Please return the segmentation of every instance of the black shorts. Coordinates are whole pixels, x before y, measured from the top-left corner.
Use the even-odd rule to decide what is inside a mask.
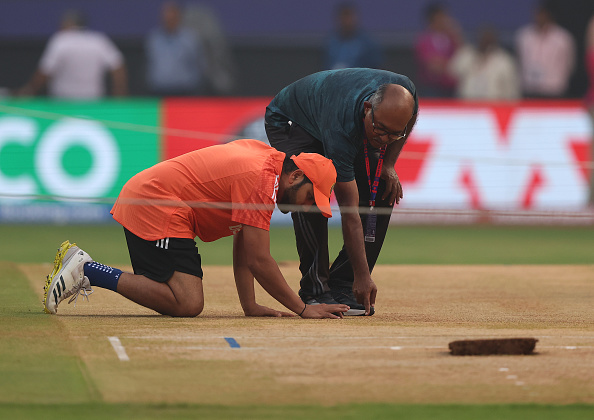
[[[293,155],[298,155],[302,152],[311,153],[316,153],[324,155],[324,151],[322,142],[310,134],[297,124],[293,123],[283,127],[277,127],[265,124],[266,133],[271,146],[278,150],[284,152],[289,158]]]
[[[148,241],[141,238],[124,228],[127,244],[132,265],[135,274],[142,275],[158,282],[164,283],[168,281],[176,271],[196,276],[202,279],[203,273],[201,266],[201,258],[199,254],[194,240],[186,238],[166,238],[155,241]]]

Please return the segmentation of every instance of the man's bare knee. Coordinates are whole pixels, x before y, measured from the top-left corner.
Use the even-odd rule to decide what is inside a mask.
[[[176,317],[196,317],[202,312],[204,305],[204,300],[202,286],[202,279],[198,277],[176,271],[168,283],[175,297],[177,304],[172,315]]]
[[[177,317],[195,317],[201,314],[204,306],[204,301],[197,301],[195,302],[188,302],[182,303],[178,305],[175,312],[172,316]]]

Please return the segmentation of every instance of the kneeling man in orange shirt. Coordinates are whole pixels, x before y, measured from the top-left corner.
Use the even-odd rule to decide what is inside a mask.
[[[233,234],[233,269],[240,302],[246,316],[293,316],[293,314],[258,305],[255,300],[254,279],[272,296],[292,312],[304,318],[339,318],[350,308],[345,305],[306,305],[288,285],[270,253],[269,231],[271,217],[276,204],[282,212],[298,209],[319,211],[327,217],[331,217],[330,196],[336,180],[336,172],[330,160],[316,153],[304,153],[290,157],[260,141],[245,139],[197,150],[160,163],[137,174],[126,183],[111,211],[114,218],[124,229],[134,274],[95,262],[85,251],[67,241],[62,244],[56,256],[53,269],[45,282],[44,311],[55,315],[59,302],[70,296],[73,301],[81,294],[88,298],[93,286],[110,289],[141,305],[163,314],[178,317],[195,317],[202,312],[204,305],[201,260],[195,242],[196,236],[206,243]]]

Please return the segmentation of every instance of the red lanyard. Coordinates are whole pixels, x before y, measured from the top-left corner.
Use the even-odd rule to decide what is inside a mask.
[[[380,154],[376,170],[373,185],[371,181],[370,166],[368,150],[368,142],[366,138],[364,140],[364,148],[366,168],[368,182],[370,189],[370,197],[369,204],[372,209],[375,205],[375,200],[377,193],[381,172],[383,164],[384,156],[387,146],[384,145],[380,150]]]

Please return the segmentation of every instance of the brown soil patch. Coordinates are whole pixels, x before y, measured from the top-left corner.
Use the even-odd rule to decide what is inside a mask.
[[[204,313],[195,319],[174,319],[158,315],[129,301],[114,293],[96,288],[88,303],[79,301],[77,307],[62,302],[58,316],[103,398],[111,402],[169,402],[215,404],[331,404],[366,402],[417,403],[594,403],[594,266],[377,266],[373,277],[380,289],[374,317],[355,317],[341,320],[257,319],[243,317],[235,290],[231,267],[205,267],[205,289],[206,303]],[[448,343],[457,340],[534,336],[538,341],[534,356],[450,356]],[[41,301],[43,281],[51,265],[22,265]],[[295,291],[298,286],[297,264],[287,263],[280,266]],[[130,360],[121,362],[107,337],[118,337]],[[259,303],[281,309],[280,305],[258,288]],[[233,349],[224,338],[233,338],[242,347]]]

